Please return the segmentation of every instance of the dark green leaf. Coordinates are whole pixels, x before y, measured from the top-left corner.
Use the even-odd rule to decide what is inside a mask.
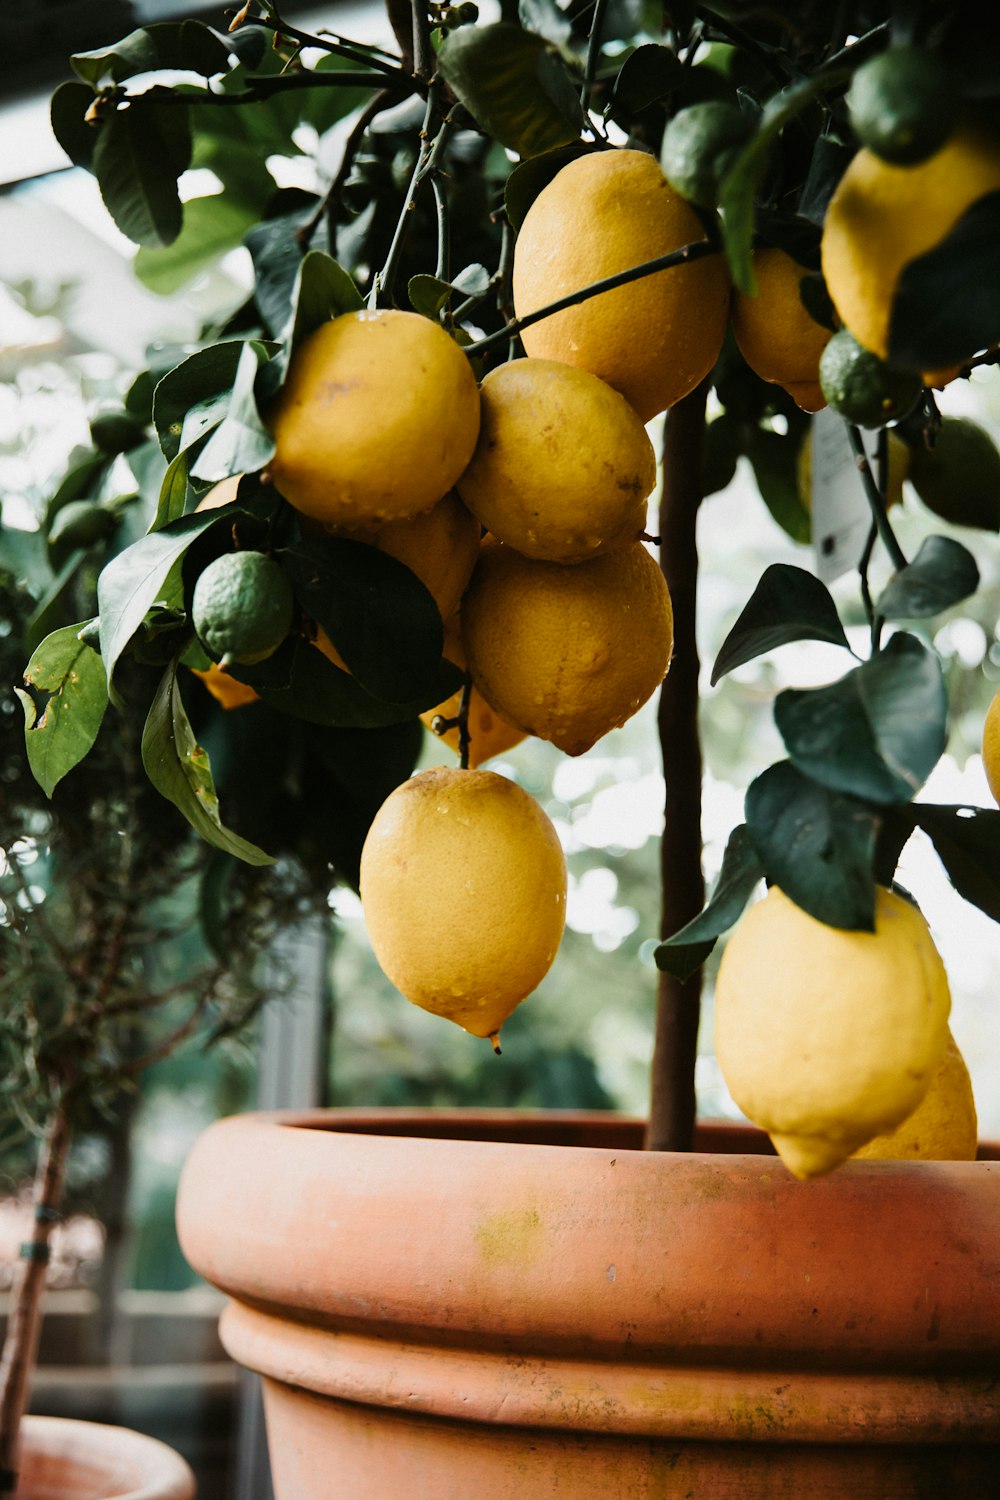
[[[450,33],[441,45],[437,61],[442,76],[482,129],[523,157],[532,157],[577,140],[584,122],[577,92],[562,60],[540,36],[503,21],[491,25],[461,28]]]
[[[274,454],[274,443],[260,416],[255,395],[255,383],[261,361],[265,356],[264,346],[251,342],[243,346],[234,382],[232,395],[225,418],[209,439],[191,469],[192,477],[210,482],[219,480],[233,474],[256,471],[262,468]]]
[[[677,85],[685,73],[675,53],[671,49],[658,44],[648,43],[636,47],[625,60],[615,81],[611,99],[606,111],[608,115],[622,114],[630,116],[667,97]]]
[[[85,117],[94,100],[93,90],[83,83],[68,81],[60,85],[53,94],[50,106],[50,121],[54,136],[74,165],[90,170],[98,135],[97,129],[86,121]]]
[[[554,178],[563,167],[584,153],[584,149],[577,144],[543,153],[517,165],[506,179],[505,192],[505,212],[509,222],[515,230],[519,230],[528,211],[537,196]]]
[[[766,569],[750,599],[727,636],[715,662],[711,679],[713,685],[726,673],[781,645],[798,640],[819,640],[850,649],[833,600],[825,585],[811,573],[789,564],[773,564]]]
[[[572,24],[569,18],[559,7],[555,0],[518,0],[517,11],[521,26],[527,31],[537,33],[558,46],[568,43],[572,32]]]
[[[908,802],[926,779],[945,748],[947,733],[947,697],[939,659],[914,636],[899,632],[890,639],[885,649],[828,687],[781,692],[774,705],[775,721],[795,766],[828,788],[878,803]]]
[[[231,58],[230,47],[221,35],[202,23],[190,20],[156,23],[135,31],[110,47],[103,47],[71,56],[71,63],[76,74],[94,89],[102,89],[140,74],[160,70],[177,70],[196,73],[209,77],[227,71]]]
[[[753,296],[757,289],[752,266],[752,246],[754,226],[754,204],[757,189],[765,173],[771,143],[791,120],[811,103],[816,95],[830,84],[821,74],[794,84],[774,95],[766,104],[756,133],[736,157],[724,175],[719,196],[719,205],[723,221],[723,241],[733,280],[738,290]]]
[[[441,311],[447,304],[453,292],[451,284],[432,275],[420,273],[410,278],[407,290],[408,297],[412,308],[424,316],[436,321]]]
[[[808,173],[798,204],[798,214],[820,227],[824,223],[827,207],[834,191],[855,153],[855,148],[829,136],[820,136],[815,143]]]
[[[799,448],[789,435],[783,435],[769,429],[755,428],[748,437],[746,449],[761,496],[775,520],[795,542],[809,542],[811,534],[811,517],[803,505],[799,489],[797,456]]]
[[[1000,192],[993,192],[977,200],[958,221],[954,228],[928,252],[910,261],[899,276],[891,309],[888,343],[889,360],[901,366],[923,371],[963,362],[978,351],[1000,340],[1000,282],[996,276],[997,246],[1000,241]]]
[[[314,211],[314,203],[307,207],[259,223],[246,234],[245,241],[253,261],[256,279],[255,300],[268,331],[277,336],[291,318],[293,293],[304,253],[296,234]]]
[[[215,265],[222,255],[241,245],[245,234],[258,219],[256,210],[237,201],[227,193],[187,201],[183,208],[183,224],[179,234],[172,244],[159,248],[141,246],[133,263],[137,278],[153,292],[163,296],[171,295],[204,271]]]
[[[310,250],[300,262],[292,294],[292,314],[282,334],[283,349],[269,367],[267,393],[273,394],[279,379],[284,377],[290,360],[299,346],[322,325],[341,314],[363,310],[364,303],[351,277],[331,256],[320,250]]]
[[[658,967],[685,982],[697,969],[712,950],[718,937],[738,919],[764,872],[745,825],[739,825],[731,834],[727,844],[718,881],[710,901],[698,916],[658,946],[654,954]]]
[[[25,531],[18,528],[4,527],[0,521],[0,577],[5,574],[26,585],[30,592],[37,597],[50,573],[44,538],[40,531]]]
[[[314,646],[301,637],[292,637],[264,662],[251,666],[234,665],[230,670],[234,677],[252,686],[266,703],[277,710],[312,723],[344,727],[369,728],[401,723],[446,700],[461,686],[462,674],[450,661],[442,658],[435,683],[421,697],[402,703],[384,701],[367,692],[354,677],[336,667]]]
[[[886,619],[919,618],[932,616],[974,594],[980,582],[979,569],[971,552],[955,539],[933,534],[925,538],[913,560],[893,577],[878,599],[875,611]]]
[[[96,496],[109,467],[110,460],[106,453],[96,451],[76,461],[62,478],[56,490],[47,503],[44,520],[44,530],[50,529],[59,510],[72,501]]]
[[[56,629],[66,617],[70,591],[79,572],[88,557],[87,549],[77,549],[70,554],[43,592],[25,626],[25,643],[29,651],[33,651],[43,639]]]
[[[255,845],[241,838],[223,825],[208,755],[196,740],[180,695],[176,663],[171,663],[165,671],[145,724],[141,744],[143,764],[151,782],[159,792],[176,806],[199,835],[209,843],[255,866],[272,864],[273,858]]]
[[[161,378],[154,391],[153,417],[161,448],[168,461],[173,459],[181,449],[181,441],[185,420],[190,410],[221,396],[226,400],[214,416],[215,423],[222,419],[244,347],[241,341],[227,341],[211,345],[192,354]]]
[[[769,881],[778,885],[792,901],[818,920],[830,926],[874,932],[875,890],[873,863],[877,819],[872,809],[863,803],[827,790],[784,761],[765,770],[748,788],[744,805],[749,835]]]
[[[158,532],[171,522],[180,518],[185,512],[189,487],[189,466],[193,450],[189,448],[177,454],[167,467],[162,483],[158,500],[156,515],[150,527],[151,532]]]
[[[145,536],[114,558],[102,571],[98,580],[98,598],[101,627],[101,649],[112,698],[115,699],[113,676],[117,661],[149,610],[160,597],[170,575],[183,558],[191,543],[211,526],[232,517],[235,508],[227,507],[181,518],[163,529]]]
[[[303,609],[323,627],[362,687],[377,697],[390,701],[410,701],[428,692],[436,680],[442,649],[442,621],[434,600],[419,578],[400,562],[368,544],[344,538],[317,538],[282,552],[281,559]]]
[[[115,110],[102,119],[91,167],[98,181],[104,202],[121,232],[139,244],[156,246],[170,244],[181,231],[182,209],[176,181],[189,164],[191,153],[191,136],[186,106],[161,102],[152,91],[124,108]]]
[[[106,679],[100,655],[79,640],[80,624],[64,627],[50,635],[34,650],[23,677],[29,687],[50,695],[39,719],[33,696],[16,688],[24,710],[27,755],[32,774],[49,798],[58,782],[86,756],[97,737],[108,700]]]
[[[954,886],[961,896],[978,907],[995,921],[1000,921],[1000,810],[970,807],[915,803],[912,812],[916,822],[929,836]]]

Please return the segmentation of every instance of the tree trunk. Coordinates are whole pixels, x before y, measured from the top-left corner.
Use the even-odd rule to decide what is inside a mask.
[[[661,937],[669,937],[698,913],[704,901],[701,822],[701,750],[698,726],[699,663],[696,638],[697,554],[696,522],[703,491],[702,469],[707,381],[672,409],[666,420],[663,451],[663,495],[660,518],[660,561],[671,595],[674,614],[674,658],[659,697],[658,727],[666,786],[664,829],[661,848]],[[657,1015],[646,1148],[657,1150],[691,1150],[696,1109],[694,1080],[700,1007],[700,971],[683,984],[665,972],[658,975]]]
[[[16,1490],[19,1430],[29,1397],[30,1381],[36,1359],[51,1232],[59,1213],[71,1132],[66,1110],[59,1107],[51,1118],[36,1171],[33,1196],[34,1214],[31,1236],[22,1247],[20,1261],[12,1289],[7,1331],[0,1363],[0,1494],[9,1494]]]

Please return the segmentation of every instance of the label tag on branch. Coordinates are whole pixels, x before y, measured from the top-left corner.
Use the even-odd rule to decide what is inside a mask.
[[[813,417],[809,441],[811,445],[811,491],[812,535],[818,576],[827,584],[857,566],[861,559],[871,526],[871,512],[851,447],[845,424],[840,415],[825,407]],[[870,462],[874,465],[878,433],[865,431],[863,435]]]

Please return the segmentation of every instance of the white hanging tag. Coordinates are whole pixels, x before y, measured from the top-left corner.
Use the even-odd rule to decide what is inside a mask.
[[[866,544],[871,524],[871,512],[844,420],[828,407],[814,414],[809,440],[812,445],[812,537],[818,575],[826,584],[859,565]],[[861,430],[870,463],[875,466],[879,433]]]

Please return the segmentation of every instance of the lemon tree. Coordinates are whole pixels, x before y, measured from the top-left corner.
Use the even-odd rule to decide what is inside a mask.
[[[958,7],[873,25],[862,4],[729,23],[709,7],[678,7],[658,36],[637,30],[627,8],[532,5],[499,22],[417,0],[395,51],[289,27],[273,3],[242,9],[225,37],[199,20],[148,28],[75,59],[53,102],[54,131],[71,160],[93,172],[114,222],[140,246],[136,273],[160,291],[194,280],[239,244],[254,268],[248,297],[193,348],[161,350],[116,411],[96,414],[89,446],[54,487],[39,535],[63,583],[97,573],[89,618],[40,617],[23,687],[27,754],[47,791],[78,770],[106,713],[139,716],[143,763],[153,783],[207,838],[246,858],[235,827],[257,801],[276,810],[253,849],[286,852],[277,791],[290,781],[311,790],[316,878],[358,881],[364,837],[380,804],[402,793],[426,741],[421,716],[456,741],[463,764],[410,827],[421,846],[473,789],[488,748],[529,735],[583,755],[657,693],[667,792],[653,1143],[691,1144],[697,972],[764,880],[846,974],[858,952],[881,951],[898,857],[915,829],[927,833],[960,893],[1000,918],[998,811],[929,803],[920,794],[949,743],[955,672],[940,662],[938,620],[970,598],[993,569],[992,443],[955,424],[943,386],[990,378],[1000,340],[1000,138],[994,57],[1000,18],[980,16],[981,47]],[[749,466],[765,508],[795,546],[810,540],[802,488],[815,410],[825,399],[842,420],[850,474],[870,521],[850,603],[824,585],[809,551],[774,561],[723,630],[699,612],[698,581],[728,540],[712,536],[712,493]],[[773,695],[775,764],[746,766],[746,799],[714,894],[703,903],[699,718],[712,714],[719,679],[769,652],[808,639],[841,650],[841,673]],[[536,985],[545,966],[509,957],[530,943],[499,881],[491,919],[509,984],[468,988],[450,904],[482,858],[458,839],[419,913],[421,978],[394,967],[409,938],[375,939],[404,993],[423,1005],[445,978],[464,993],[442,1003],[480,1033]],[[878,1109],[835,1089],[850,1042],[851,1003],[830,991],[829,1099],[813,1098],[819,1139],[850,1151],[914,1104],[904,1080],[933,1066],[939,1041],[888,1040]],[[777,1136],[809,1138],[811,1126],[781,1106],[794,1074],[777,1066],[764,1113]],[[313,155],[317,191],[279,192],[275,161]],[[217,173],[219,192],[183,201],[178,184],[192,161]],[[762,949],[778,969],[784,941],[766,919]],[[121,461],[131,468],[135,497],[108,492]],[[926,511],[967,531],[911,529]],[[253,587],[215,579],[267,563]],[[561,879],[554,857],[539,860],[551,898]],[[395,900],[374,895],[375,927]]]

